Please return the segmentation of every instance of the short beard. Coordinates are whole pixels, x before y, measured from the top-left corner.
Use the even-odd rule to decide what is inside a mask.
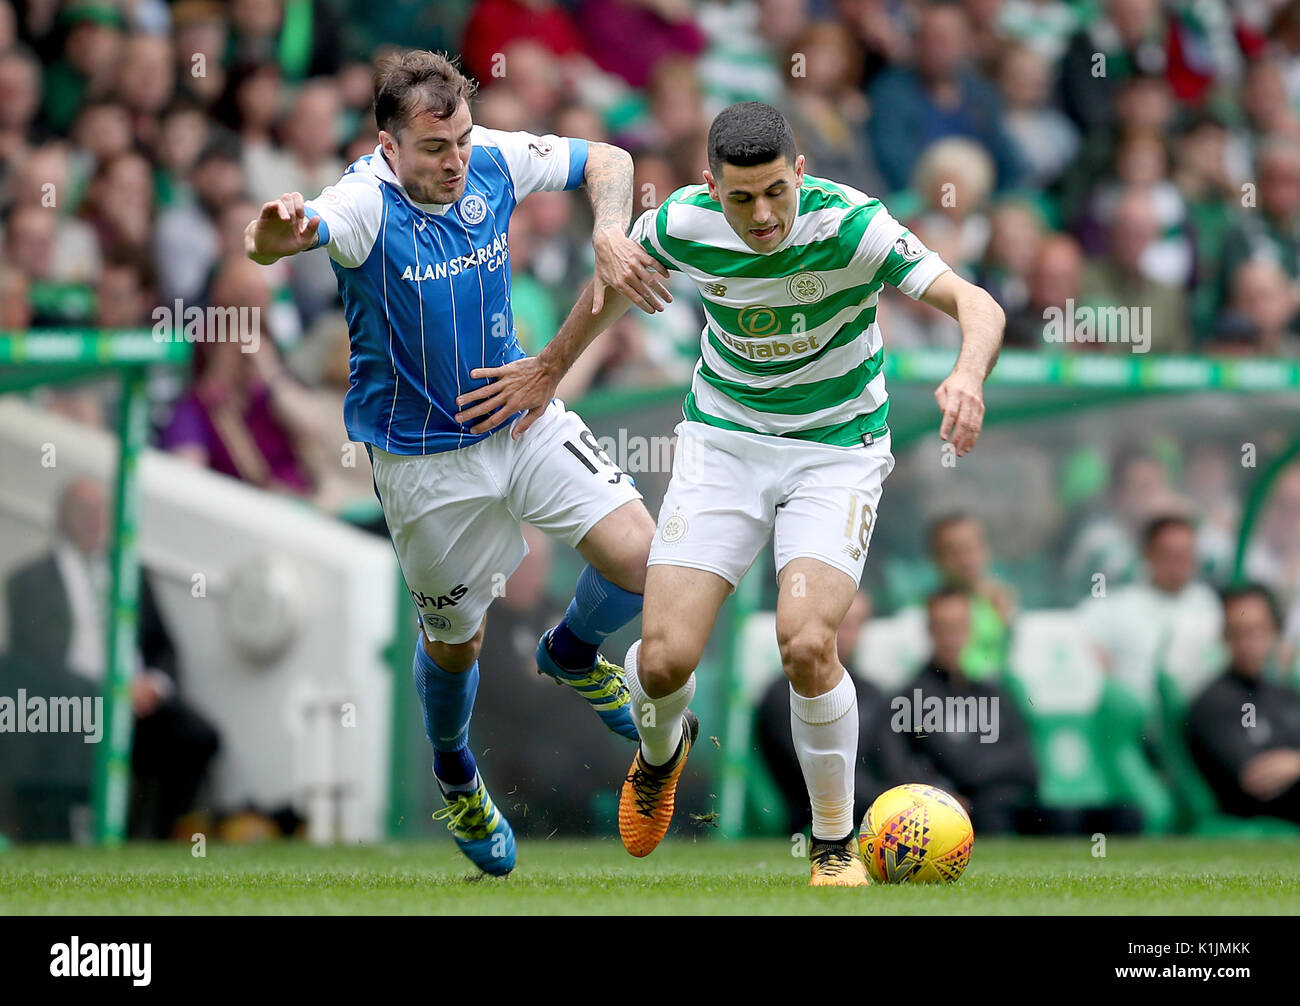
[[[427,198],[422,197],[422,195],[407,189],[408,194],[417,202],[435,205],[450,205],[456,203],[463,195],[466,187],[463,183],[460,189],[454,196],[448,198],[437,196],[429,193]]]

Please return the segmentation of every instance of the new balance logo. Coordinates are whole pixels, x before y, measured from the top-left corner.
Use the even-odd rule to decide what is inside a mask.
[[[861,558],[862,552],[860,548],[850,544],[843,545],[842,551],[851,557],[855,562]]]
[[[727,289],[726,284],[714,283],[705,287],[703,292],[709,296],[720,297],[725,296]]]

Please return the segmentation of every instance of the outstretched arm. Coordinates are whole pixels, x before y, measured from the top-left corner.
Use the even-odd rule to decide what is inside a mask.
[[[610,290],[598,312],[593,310],[595,278],[584,287],[577,302],[556,335],[536,357],[526,357],[501,367],[474,369],[470,376],[475,379],[488,379],[490,383],[458,397],[457,406],[463,410],[455,416],[456,422],[463,423],[482,416],[487,417],[470,430],[475,434],[485,433],[521,410],[527,413],[514,428],[512,435],[516,440],[539,417],[551,400],[561,379],[588,346],[630,308],[632,302],[616,290]]]
[[[963,279],[950,270],[933,281],[920,299],[948,314],[959,322],[963,343],[953,370],[935,391],[936,400],[943,413],[940,434],[942,439],[951,441],[959,457],[971,450],[979,436],[984,418],[983,383],[995,364],[1001,345],[1005,320],[1004,311],[987,292]]]
[[[267,265],[281,258],[316,247],[321,220],[319,216],[307,217],[305,210],[305,199],[297,191],[282,195],[279,199],[264,204],[259,215],[246,228],[244,237],[245,249],[247,256],[258,264]]]
[[[648,313],[664,310],[663,302],[671,302],[672,296],[653,271],[654,261],[646,251],[626,236],[633,208],[633,164],[631,155],[621,148],[600,142],[590,142],[583,176],[594,214],[593,243],[596,259],[591,314],[599,313],[604,307],[607,289],[620,293]]]

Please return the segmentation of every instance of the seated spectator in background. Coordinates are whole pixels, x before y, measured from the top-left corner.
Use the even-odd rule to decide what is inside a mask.
[[[1044,243],[1043,224],[1038,212],[1027,202],[1008,200],[995,206],[988,215],[989,237],[982,257],[975,270],[975,282],[990,292],[1003,308],[1009,318],[1023,310],[1029,302],[1030,291],[1029,282],[1032,273],[1040,258],[1040,249]]]
[[[176,72],[170,39],[161,35],[139,33],[128,36],[122,55],[115,91],[128,109],[136,147],[156,151],[160,146],[160,119],[174,92]]]
[[[154,188],[153,169],[148,159],[141,154],[130,152],[100,163],[90,181],[80,212],[83,219],[93,227],[98,236],[100,251],[106,255],[125,255],[136,256],[147,254],[151,244],[154,221]]]
[[[1140,534],[1155,517],[1165,514],[1185,513],[1188,507],[1171,486],[1168,473],[1161,459],[1144,447],[1134,446],[1118,451],[1111,462],[1108,484],[1108,496],[1085,522],[1066,552],[1065,569],[1067,595],[1076,597],[1099,588],[1105,590],[1134,579],[1139,575]]]
[[[194,463],[264,488],[305,496],[313,492],[309,472],[302,457],[303,443],[314,434],[313,408],[305,392],[284,369],[270,335],[259,320],[250,332],[241,333],[237,324],[230,324],[226,342],[196,343],[194,385],[178,403],[162,442],[164,448]],[[262,268],[242,257],[229,259],[214,284],[213,301],[217,306],[257,308],[259,313],[246,318],[266,318],[268,291]]]
[[[110,94],[117,75],[124,41],[125,18],[117,5],[88,3],[66,4],[59,18],[66,30],[60,57],[45,66],[44,99],[41,116],[42,125],[51,132],[65,134],[72,124],[80,104]]]
[[[958,3],[927,4],[920,12],[913,67],[887,69],[874,81],[869,95],[873,111],[867,128],[878,164],[892,192],[907,186],[923,150],[936,140],[949,136],[965,136],[982,144],[994,159],[998,191],[1003,191],[1018,184],[1022,173],[1017,151],[1004,130],[1001,101],[994,87],[969,66],[970,25],[966,14]]]
[[[50,552],[10,574],[6,584],[10,653],[30,693],[46,695],[100,695],[107,668],[106,637],[110,583],[108,555],[109,505],[103,486],[95,479],[83,476],[68,483],[59,500],[57,528]],[[131,703],[135,716],[131,766],[141,786],[130,829],[138,837],[167,838],[177,820],[191,809],[220,741],[209,723],[178,700],[178,657],[151,591],[148,576],[140,572],[138,659],[131,671]],[[20,784],[29,790],[26,799],[19,793],[18,810],[21,817],[26,801],[40,801],[41,765]],[[82,766],[82,803],[89,783],[88,763]],[[61,745],[84,746],[80,737],[63,736]],[[20,838],[68,838],[64,833],[40,836],[18,833]]]
[[[26,274],[14,265],[0,264],[0,331],[23,331],[32,325],[32,313],[30,299],[30,285]]]
[[[1065,312],[1069,300],[1077,301],[1082,292],[1084,257],[1078,242],[1070,235],[1054,234],[1042,239],[1028,274],[1027,301],[1020,309],[1007,309],[1007,322],[1004,340],[1006,345],[1020,348],[1037,349],[1045,347],[1044,328],[1050,312]]]
[[[1092,330],[1092,341],[1063,342],[1061,348],[1068,351],[1107,350],[1117,352],[1186,353],[1190,348],[1183,289],[1149,279],[1142,268],[1146,253],[1161,236],[1160,221],[1150,193],[1131,187],[1116,199],[1109,226],[1109,239],[1106,257],[1085,267],[1081,305],[1099,309]],[[1103,323],[1105,308],[1119,308],[1123,321],[1117,324]],[[1065,319],[1066,329],[1074,321],[1067,312]]]
[[[1222,607],[1214,589],[1197,579],[1196,529],[1187,516],[1165,514],[1152,520],[1143,531],[1143,579],[1109,590],[1105,596],[1084,601],[1082,611],[1090,635],[1108,672],[1150,709],[1157,700],[1157,675],[1162,672],[1169,674],[1185,696],[1195,695],[1217,669],[1212,666],[1215,645],[1221,634]],[[1181,656],[1171,663],[1170,654],[1177,642],[1179,651],[1186,651],[1189,638],[1204,641],[1194,661]]]
[[[1086,211],[1088,220],[1079,224],[1079,230],[1086,230],[1090,222],[1104,231],[1112,224],[1119,204],[1126,194],[1137,191],[1146,196],[1156,220],[1157,236],[1143,249],[1138,265],[1144,277],[1154,282],[1181,289],[1191,282],[1194,263],[1194,249],[1189,231],[1187,206],[1177,185],[1171,180],[1169,155],[1164,131],[1149,126],[1128,129],[1120,136],[1106,177],[1093,189]]]
[[[855,821],[860,821],[872,801],[885,789],[914,779],[912,759],[900,734],[888,728],[889,708],[885,693],[861,676],[852,659],[858,640],[872,613],[871,597],[859,589],[839,627],[836,640],[838,657],[857,690],[859,737],[855,779]],[[784,798],[788,814],[787,830],[792,834],[809,830],[812,820],[807,789],[792,739],[791,686],[785,675],[778,675],[762,694],[755,712],[755,739],[768,770]]]
[[[917,164],[911,180],[912,188],[923,203],[922,219],[928,227],[946,227],[952,232],[957,256],[944,259],[959,273],[972,274],[988,243],[991,228],[985,209],[994,183],[994,165],[986,150],[977,143],[963,138],[946,138],[926,148]]]
[[[991,553],[983,524],[975,516],[965,513],[952,513],[931,522],[927,536],[931,558],[938,569],[941,589],[963,591],[970,599],[970,635],[961,660],[963,672],[974,681],[1001,674],[1005,667],[1010,628],[1017,612],[1018,602],[1013,588],[991,575]]]
[[[12,167],[19,162],[32,132],[35,119],[42,100],[40,63],[31,52],[19,47],[0,44],[0,186],[2,186]]]
[[[21,266],[28,279],[33,325],[55,327],[87,325],[93,313],[92,276],[70,280],[59,276],[55,270],[55,251],[59,220],[55,213],[38,205],[21,205],[13,208],[6,221],[2,258],[5,262]]]
[[[483,85],[501,76],[503,68],[499,58],[511,43],[523,39],[540,43],[550,55],[565,60],[578,58],[585,60],[582,34],[563,6],[553,0],[477,0],[465,29],[462,51],[465,70]]]
[[[14,213],[20,208],[38,207],[47,215],[53,215],[56,220],[53,246],[48,263],[43,265],[40,279],[44,282],[72,285],[92,284],[100,268],[101,252],[96,233],[91,226],[74,215],[85,178],[81,177],[76,155],[65,142],[52,141],[33,150],[14,166],[16,172],[10,194]],[[23,266],[33,277],[38,275],[33,264],[23,258],[10,260]]]
[[[646,88],[655,65],[664,57],[675,54],[698,56],[705,49],[706,39],[694,20],[694,14],[690,0],[583,0],[578,7],[576,20],[585,40],[587,54],[602,70],[620,77],[633,88]]]
[[[789,118],[806,161],[806,170],[814,176],[832,178],[876,197],[886,194],[886,185],[876,165],[866,131],[870,109],[858,86],[862,70],[862,54],[852,37],[836,22],[818,21],[808,26],[793,42],[790,56],[802,55],[804,72],[789,79]],[[784,66],[794,66],[789,57]]]
[[[227,83],[227,69],[224,63],[228,41],[228,21],[224,7],[209,0],[177,0],[169,5],[174,57],[178,66],[188,69],[202,65],[207,73],[182,72],[177,83],[180,93],[192,98],[205,108],[213,108],[219,100]]]
[[[1215,793],[1223,812],[1240,816],[1266,815],[1300,822],[1300,693],[1295,688],[1267,680],[1264,675],[1279,642],[1280,615],[1271,595],[1262,586],[1252,585],[1226,590],[1223,596],[1224,637],[1229,653],[1228,669],[1202,692],[1188,711],[1187,733],[1191,754]]]
[[[1064,109],[1086,136],[1115,124],[1118,117],[1117,106],[1123,83],[1135,75],[1163,75],[1167,65],[1167,29],[1159,0],[1106,0],[1103,17],[1090,19],[1070,41],[1061,66],[1060,92]],[[1105,73],[1097,73],[1098,55],[1104,58]]]
[[[987,681],[971,681],[962,668],[962,656],[971,636],[971,601],[962,590],[944,589],[932,594],[927,602],[927,622],[933,656],[904,693],[891,699],[891,728],[901,730],[911,754],[922,769],[919,777],[907,780],[932,784],[955,795],[968,807],[976,833],[999,834],[1013,831],[1019,812],[1034,805],[1037,776],[1028,730],[1012,698]],[[924,720],[924,710],[938,700],[944,711],[941,731],[919,733],[913,729],[915,720]]]
[[[1024,184],[1035,189],[1047,188],[1057,180],[1076,156],[1080,145],[1078,129],[1062,112],[1051,105],[1052,65],[1027,45],[1019,44],[1005,50],[999,60],[998,84],[1005,106],[1005,128],[1025,168]]]
[[[1300,232],[1294,224],[1300,211],[1300,140],[1293,136],[1272,136],[1261,144],[1254,158],[1255,174],[1258,179],[1257,204],[1235,214],[1233,223],[1224,237],[1219,281],[1220,301],[1226,299],[1232,279],[1243,262],[1253,259],[1266,259],[1278,264],[1292,283],[1300,279]]]
[[[159,302],[171,306],[176,298],[199,304],[220,253],[220,239],[216,221],[223,208],[245,195],[245,179],[238,140],[231,134],[216,130],[197,157],[188,179],[192,196],[160,214],[153,236],[153,256],[159,283]]]
[[[1225,118],[1207,111],[1196,114],[1182,133],[1174,138],[1173,177],[1187,207],[1195,254],[1193,285],[1190,291],[1192,328],[1199,344],[1210,341],[1217,325],[1220,302],[1219,282],[1223,243],[1242,195],[1243,174],[1247,167],[1243,159],[1235,156]]]
[[[1225,311],[1220,315],[1212,344],[1205,348],[1212,353],[1276,356],[1295,356],[1300,353],[1300,340],[1295,327],[1300,304],[1300,295],[1295,284],[1276,261],[1261,258],[1244,261],[1231,277],[1230,298]]]

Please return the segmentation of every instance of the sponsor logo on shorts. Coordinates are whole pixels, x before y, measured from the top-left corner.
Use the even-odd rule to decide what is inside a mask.
[[[855,545],[844,545],[842,551],[849,556],[856,562],[862,557],[862,550]]]
[[[791,277],[787,285],[788,291],[793,299],[801,303],[815,303],[824,297],[826,289],[825,281],[819,276],[811,272],[802,272]]]
[[[458,584],[448,593],[435,596],[428,595],[421,592],[410,591],[414,603],[421,609],[432,607],[439,610],[447,606],[455,606],[467,593],[468,588],[463,584]]]
[[[486,204],[482,197],[472,194],[465,197],[460,203],[460,214],[466,223],[472,225],[480,223],[486,215],[487,211]]]
[[[665,544],[672,544],[681,540],[686,534],[688,530],[688,523],[685,517],[678,513],[673,513],[664,523],[661,533],[661,538]]]

